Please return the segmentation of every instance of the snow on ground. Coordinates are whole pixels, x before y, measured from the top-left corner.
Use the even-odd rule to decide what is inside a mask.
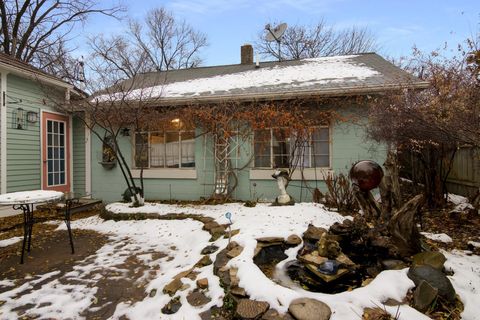
[[[210,235],[203,230],[200,222],[192,220],[154,220],[104,221],[96,216],[71,222],[73,228],[93,230],[110,235],[110,241],[92,256],[79,263],[74,270],[58,278],[51,274],[44,275],[45,279],[33,278],[22,286],[0,294],[0,300],[6,301],[2,306],[0,318],[16,318],[14,308],[29,303],[35,304],[28,311],[28,315],[40,314],[44,318],[72,317],[79,318],[83,309],[100,307],[95,300],[97,289],[95,285],[96,271],[107,269],[121,278],[127,271],[119,267],[130,256],[135,255],[146,264],[148,272],[142,279],[148,282],[144,300],[137,302],[123,302],[118,304],[112,319],[118,319],[125,316],[131,319],[199,319],[198,314],[214,305],[221,306],[224,293],[217,277],[213,275],[213,265],[201,268],[197,279],[208,277],[209,289],[206,294],[213,300],[202,307],[194,308],[186,301],[186,296],[195,286],[194,281],[183,278],[183,282],[190,285],[190,289],[178,292],[182,306],[176,314],[164,315],[159,310],[172,298],[162,293],[163,287],[170,282],[175,275],[192,267],[201,257],[200,250],[209,244]],[[367,286],[350,291],[332,295],[328,294],[309,292],[295,286],[288,288],[280,285],[267,278],[253,262],[256,238],[271,236],[287,237],[293,234],[301,236],[309,223],[326,228],[346,218],[337,213],[327,211],[322,205],[301,203],[294,206],[276,207],[260,204],[251,209],[237,203],[209,206],[151,204],[138,208],[129,208],[127,204],[118,203],[107,206],[109,211],[139,213],[179,213],[198,214],[211,217],[221,224],[228,223],[224,213],[232,212],[232,229],[241,229],[232,239],[245,248],[240,255],[230,260],[229,266],[238,268],[239,283],[253,299],[268,301],[271,307],[285,313],[292,300],[301,297],[311,297],[327,303],[332,309],[332,320],[342,320],[359,319],[365,307],[384,307],[382,302],[390,298],[401,302],[414,283],[406,276],[407,269],[383,271]],[[460,252],[445,253],[448,259],[447,264],[456,273],[450,278],[465,304],[464,319],[475,319],[476,314],[480,314],[474,295],[480,286],[479,271],[480,257],[469,257]],[[408,305],[402,305],[399,310],[401,319],[429,319]],[[45,281],[42,287],[22,296],[21,292],[33,287],[33,281]],[[290,259],[294,259],[300,246],[287,250]],[[227,240],[222,238],[212,243],[222,248],[227,245]],[[152,253],[165,252],[169,257],[154,259]],[[13,284],[10,279],[4,279],[0,284],[8,288]],[[388,312],[395,314],[398,307],[385,307]],[[157,292],[152,298],[148,295],[154,288]],[[76,284],[67,284],[71,279],[76,279]],[[58,229],[66,229],[62,223]],[[210,256],[215,261],[216,253]],[[69,314],[60,314],[67,309]]]
[[[480,248],[480,242],[472,241],[470,241],[467,243],[475,247]]]
[[[446,234],[445,233],[441,233],[437,234],[425,232],[420,232],[422,235],[429,239],[436,241],[445,243],[449,243],[453,242],[452,238]]]
[[[480,319],[480,256],[474,255],[469,255],[468,252],[459,250],[454,250],[451,252],[443,252],[447,259],[445,264],[445,268],[454,272],[453,276],[449,276],[450,279],[456,291],[464,305],[464,310],[461,315],[462,319],[471,320],[476,320]]]
[[[467,203],[469,202],[468,198],[464,197],[463,196],[450,193],[449,193],[447,198],[448,202],[450,202],[456,205],[463,204],[463,203]]]
[[[16,243],[24,239],[22,238],[24,237],[13,237],[8,239],[2,240],[0,240],[0,247],[5,247]]]

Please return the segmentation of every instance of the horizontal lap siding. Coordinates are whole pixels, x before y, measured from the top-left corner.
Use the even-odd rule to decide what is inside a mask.
[[[41,86],[32,81],[10,74],[7,80],[8,103],[7,114],[7,192],[22,191],[36,189],[41,189],[41,157],[40,124],[40,115],[41,109],[46,110],[52,110],[52,108],[44,104],[47,100]],[[28,111],[32,111],[38,113],[38,121],[35,123],[26,123],[26,129],[18,129],[14,128],[14,114],[18,108],[23,108],[25,113],[25,118]]]
[[[77,118],[73,118],[73,183],[73,191],[78,194],[85,195],[86,189],[86,185],[85,174],[86,170],[85,157],[85,128],[83,122]]]
[[[346,118],[364,119],[355,123],[338,122],[332,125],[331,168],[336,174],[343,173],[347,174],[352,164],[356,161],[364,159],[371,159],[383,165],[386,155],[385,146],[377,144],[367,139],[365,130],[367,107],[355,106],[341,111]],[[197,179],[145,179],[146,198],[150,199],[161,200],[175,199],[180,200],[197,200],[201,197],[207,197],[213,194],[213,154],[210,149],[205,152],[203,138],[196,138],[195,154]],[[101,143],[98,138],[92,135],[92,189],[94,196],[109,202],[120,200],[122,192],[127,188],[118,166],[111,170],[106,170],[98,163],[101,159]],[[236,199],[243,200],[273,200],[279,193],[276,181],[272,179],[263,180],[259,179],[255,180],[251,179],[247,168],[238,173],[238,185],[232,196]],[[304,188],[300,188],[301,181],[292,181],[287,191],[298,201],[312,201],[312,192]],[[241,146],[241,155],[237,165],[241,167],[247,165],[252,155],[252,142],[247,142]],[[121,147],[127,159],[132,159],[132,146],[131,137],[122,137]],[[318,187],[321,191],[326,191],[325,182],[320,180],[316,181],[312,180],[307,182],[310,188]],[[211,141],[206,147],[212,148]]]

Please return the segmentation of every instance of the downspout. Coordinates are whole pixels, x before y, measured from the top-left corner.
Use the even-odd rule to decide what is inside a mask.
[[[1,90],[0,99],[0,173],[1,177],[0,186],[0,193],[4,195],[7,191],[7,109],[8,105],[7,100],[7,76],[8,72],[2,70],[0,76],[0,86]]]

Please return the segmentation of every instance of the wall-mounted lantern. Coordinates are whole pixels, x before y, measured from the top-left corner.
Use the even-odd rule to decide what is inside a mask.
[[[23,108],[19,107],[13,111],[13,117],[12,117],[14,124],[13,122],[13,127],[17,129],[24,129],[26,128],[25,115],[25,111]]]
[[[38,113],[33,111],[29,111],[28,113],[27,111],[27,122],[32,123],[36,123],[38,120]]]

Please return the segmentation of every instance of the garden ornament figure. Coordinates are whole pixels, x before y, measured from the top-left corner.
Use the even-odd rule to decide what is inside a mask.
[[[286,190],[286,186],[287,186],[290,179],[286,170],[283,170],[277,169],[273,175],[272,176],[273,178],[277,180],[278,187],[280,191],[280,195],[276,198],[276,203],[280,205],[286,205],[291,203],[291,197],[287,194]]]
[[[231,239],[231,225],[233,224],[232,219],[231,221],[232,216],[231,212],[227,212],[225,215],[225,216],[229,221],[228,227],[229,231],[228,245],[230,245]]]
[[[355,163],[352,167],[349,173],[349,176],[353,184],[358,187],[361,191],[366,192],[378,187],[384,175],[383,171],[380,165],[373,161],[369,160],[363,160]]]

